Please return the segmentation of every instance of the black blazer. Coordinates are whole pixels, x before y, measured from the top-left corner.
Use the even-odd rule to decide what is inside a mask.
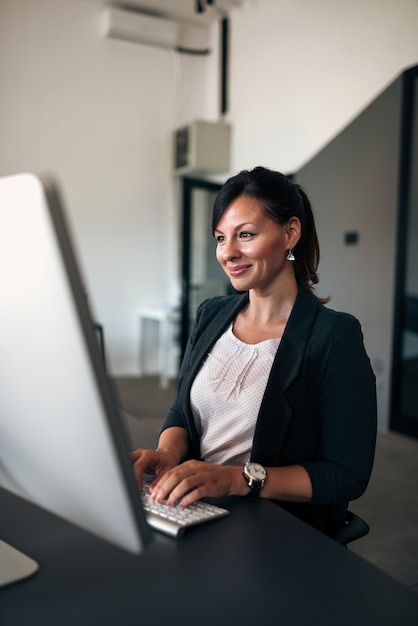
[[[278,503],[322,531],[332,534],[343,523],[348,502],[360,496],[368,485],[373,463],[376,435],[376,396],[375,377],[365,350],[359,322],[351,315],[334,311],[322,305],[309,289],[301,285],[273,363],[257,420],[252,449],[251,458],[267,467],[300,464],[304,466],[312,482],[312,499],[310,504]],[[180,371],[176,398],[163,427],[181,426],[187,429],[190,442],[190,456],[195,459],[200,457],[199,439],[190,408],[190,390],[194,379],[213,345],[248,301],[248,294],[217,297],[206,301],[199,307]]]

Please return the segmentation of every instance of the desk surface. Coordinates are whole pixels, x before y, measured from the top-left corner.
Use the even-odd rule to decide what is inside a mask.
[[[255,626],[272,623],[303,626],[307,624],[326,626],[416,625],[418,616],[418,596],[376,568],[267,501],[234,498],[223,501],[232,510],[229,517],[192,529],[179,542],[155,533],[151,543],[141,556],[132,556],[69,524],[5,491],[0,489],[1,537],[39,562],[41,570],[33,577],[0,590],[0,623],[9,626],[28,624],[32,626],[94,626],[135,625],[139,624],[197,626],[235,624]]]

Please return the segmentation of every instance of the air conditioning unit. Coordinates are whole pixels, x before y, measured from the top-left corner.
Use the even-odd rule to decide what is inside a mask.
[[[220,173],[230,171],[230,148],[231,126],[225,123],[196,120],[188,125],[180,128],[174,132],[173,143],[173,170],[175,174],[199,173]]]
[[[171,49],[176,49],[179,45],[179,33],[180,25],[176,22],[168,19],[158,18],[132,11],[113,7],[107,7],[103,12],[103,22],[104,34],[109,37]]]

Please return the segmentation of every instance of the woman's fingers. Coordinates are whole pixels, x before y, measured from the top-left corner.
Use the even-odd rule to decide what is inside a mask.
[[[162,476],[157,478],[151,485],[151,496],[158,502],[166,501],[170,505],[178,503],[182,506],[186,506],[199,499],[206,496],[219,497],[229,494],[230,486],[229,468],[222,466],[214,465],[198,461],[188,461],[168,471]]]

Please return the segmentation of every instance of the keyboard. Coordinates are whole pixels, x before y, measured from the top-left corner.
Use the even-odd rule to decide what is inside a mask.
[[[157,530],[176,538],[182,536],[187,528],[229,515],[231,511],[203,501],[197,501],[186,507],[182,507],[175,505],[170,506],[165,503],[158,503],[153,501],[148,491],[149,484],[143,481],[142,496],[143,505],[146,515],[147,521],[151,527]]]

